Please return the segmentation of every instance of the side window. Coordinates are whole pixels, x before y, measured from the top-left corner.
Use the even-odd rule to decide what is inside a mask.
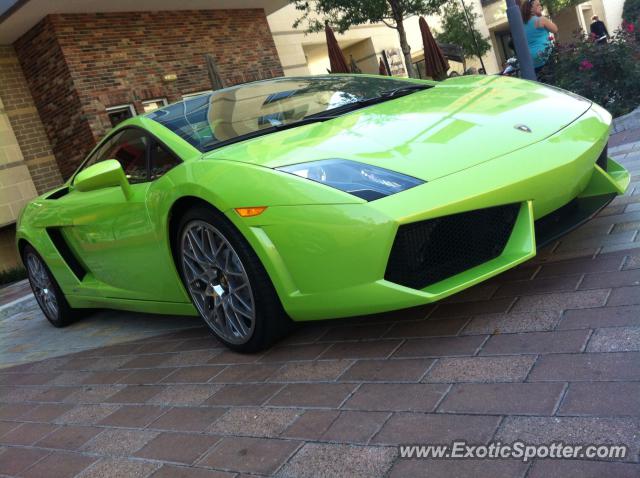
[[[108,158],[104,157],[106,151],[110,150],[113,146],[118,140],[123,133],[121,132],[116,134],[98,148],[89,158],[82,166],[81,170],[85,169],[96,163]]]
[[[119,161],[129,182],[133,184],[147,181],[146,154],[149,139],[144,133],[139,130],[133,129],[126,129],[111,148],[107,149],[106,153],[100,160],[115,159]]]
[[[138,129],[126,129],[117,134],[99,148],[83,167],[84,169],[93,164],[110,159],[115,159],[119,161],[130,183],[133,184],[147,181],[146,153],[149,142],[148,136]]]
[[[151,163],[151,180],[159,178],[174,167],[179,165],[181,161],[177,159],[168,151],[155,141],[151,150],[151,155],[150,159]]]

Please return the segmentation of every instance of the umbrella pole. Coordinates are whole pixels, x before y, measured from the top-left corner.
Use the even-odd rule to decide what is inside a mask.
[[[479,53],[479,47],[475,33],[475,30],[468,15],[464,1],[465,0],[460,0],[469,30],[472,36],[474,44],[476,48],[476,54],[478,57],[481,64],[482,69],[483,69],[486,75],[487,72],[482,57]]]
[[[524,26],[520,10],[516,4],[515,0],[506,0],[507,8],[507,14],[510,27],[511,33],[520,67],[520,70],[523,78],[536,81],[537,78],[533,64],[533,60],[528,45],[524,30]]]

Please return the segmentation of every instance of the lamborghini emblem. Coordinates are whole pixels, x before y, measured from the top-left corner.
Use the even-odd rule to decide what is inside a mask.
[[[513,126],[515,127],[514,128],[520,131],[528,133],[532,133],[532,130],[527,126],[523,124],[517,124]]]

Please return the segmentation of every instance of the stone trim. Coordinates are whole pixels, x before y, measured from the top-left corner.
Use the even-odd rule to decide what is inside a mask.
[[[1,165],[0,166],[0,170],[10,169],[16,167],[23,165],[27,165],[27,162],[23,160],[19,161],[16,161],[9,163]]]
[[[47,156],[42,156],[30,159],[25,159],[25,163],[28,165],[37,165],[48,162],[55,161],[55,156],[51,155],[45,155]]]
[[[30,114],[38,114],[37,110],[35,106],[31,107],[26,107],[14,109],[6,109],[5,107],[5,112],[9,117]]]
[[[304,63],[303,64],[287,65],[283,65],[283,70],[291,69],[296,68],[304,68],[308,67],[308,64]]]

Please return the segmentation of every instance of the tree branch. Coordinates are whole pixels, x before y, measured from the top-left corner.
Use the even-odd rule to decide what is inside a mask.
[[[390,28],[395,29],[397,30],[397,26],[393,25],[389,23],[383,18],[382,21],[386,26]]]

